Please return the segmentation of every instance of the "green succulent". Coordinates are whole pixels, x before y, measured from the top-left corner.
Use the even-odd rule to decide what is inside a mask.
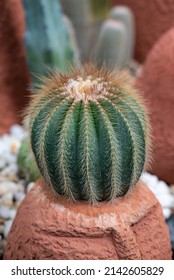
[[[29,145],[30,144],[26,141],[28,140],[23,140],[20,147],[18,155],[17,162],[19,168],[19,172],[25,175],[29,181],[34,182],[38,179],[39,175],[38,167],[37,166],[35,162],[35,161],[31,155],[31,153]]]
[[[56,72],[48,78],[43,79],[43,83],[34,95],[27,112],[29,119],[29,135],[32,149],[38,166],[42,175],[48,186],[52,187],[58,194],[76,200],[85,200],[91,203],[99,201],[110,200],[126,194],[128,190],[137,183],[145,166],[148,162],[149,140],[149,126],[148,117],[142,99],[136,91],[131,85],[124,73],[109,73],[106,69],[98,70],[93,66],[86,65],[83,69],[79,71],[74,70],[68,75],[64,75],[60,73]]]

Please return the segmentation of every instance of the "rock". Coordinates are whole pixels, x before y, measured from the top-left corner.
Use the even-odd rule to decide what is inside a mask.
[[[18,171],[18,167],[16,163],[15,163],[8,165],[7,167],[2,170],[4,171],[1,171],[1,176],[6,176],[7,177],[15,174],[15,176]],[[15,161],[16,162],[16,158]]]
[[[11,220],[15,220],[14,219],[16,215],[17,210],[15,209],[10,209],[10,213],[9,217]]]
[[[34,185],[34,182],[30,182],[27,186],[26,190],[27,192],[27,193],[31,190]]]
[[[136,34],[136,42],[135,57],[139,62],[143,62],[147,56],[149,52],[157,40],[168,30],[174,25],[174,16],[173,18],[174,10],[174,1],[170,0],[169,1],[163,0],[112,0],[113,5],[124,5],[130,8],[135,16]]]
[[[4,156],[6,161],[9,165],[11,164],[15,164],[17,159],[16,156],[17,155],[12,154],[10,151],[10,150],[7,152],[6,153]]]
[[[172,212],[169,208],[163,208],[163,214],[165,218],[166,219],[167,219],[171,216]]]
[[[141,179],[146,183],[149,188],[151,188],[151,190],[155,188],[156,188],[157,184],[158,184],[158,180],[157,176],[149,174],[149,173],[146,172],[142,174]]]
[[[164,209],[165,208],[174,208],[174,197],[170,195],[163,194],[159,194],[158,193],[157,198]]]
[[[9,221],[6,221],[4,226],[3,235],[5,238],[7,237],[12,225],[13,221],[11,220],[7,220]]]
[[[21,140],[25,137],[26,133],[23,127],[19,125],[15,124],[16,125],[12,125],[10,128],[10,135],[15,138],[19,140]]]
[[[14,192],[13,199],[15,201],[22,201],[24,199],[25,195],[25,193],[23,192],[16,192],[15,194]]]
[[[155,143],[153,150],[153,159],[150,172],[156,175],[161,179],[167,183],[170,184],[174,183],[174,131],[173,127],[174,113],[173,107],[174,101],[174,96],[173,92],[174,86],[174,81],[173,77],[174,69],[174,28],[172,28],[159,39],[154,46],[150,52],[144,65],[143,70],[140,76],[138,77],[136,85],[144,94],[148,102]]]
[[[0,196],[4,195],[6,193],[12,192],[11,193],[15,192],[17,188],[17,184],[14,183],[9,181],[3,181],[5,182],[0,182]]]
[[[163,212],[166,219],[171,215],[171,209],[174,208],[174,197],[170,192],[169,188],[165,182],[158,180],[157,176],[152,175],[148,173],[143,173],[141,177],[141,178],[147,185],[155,195],[158,200],[163,208]]]
[[[71,259],[75,260],[82,259],[103,259],[107,260],[112,259],[153,259],[171,259],[171,248],[168,228],[165,222],[160,205],[151,191],[141,181],[130,191],[123,198],[118,198],[111,202],[102,202],[95,205],[90,205],[84,202],[80,202],[76,203],[57,196],[42,180],[38,180],[22,202],[15,218],[11,229],[7,238],[7,243],[4,253],[4,259],[8,260],[11,259]]]
[[[20,141],[16,139],[17,140],[13,140],[13,141],[10,148],[10,152],[13,154],[17,155],[18,154],[21,143],[21,141]]]
[[[6,160],[2,157],[0,157],[0,169],[3,169],[6,165]]]
[[[9,194],[8,192],[6,193],[1,197],[0,198],[0,205],[6,207],[10,207],[12,205],[13,201],[13,194],[10,192]]]
[[[7,207],[0,207],[0,218],[8,220],[6,219],[9,219],[10,215],[10,209]]]

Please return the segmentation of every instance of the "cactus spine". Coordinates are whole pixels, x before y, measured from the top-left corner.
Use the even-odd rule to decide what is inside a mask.
[[[123,196],[138,180],[147,161],[147,157],[149,142],[149,130],[148,126],[147,115],[144,110],[144,105],[134,89],[128,86],[124,75],[116,75],[103,70],[97,70],[92,66],[87,65],[82,71],[72,71],[69,76],[56,73],[45,80],[42,86],[38,89],[39,94],[34,95],[33,99],[28,109],[30,139],[32,148],[40,171],[47,184],[55,189],[58,194],[77,200],[85,200],[91,203],[95,203],[96,201],[111,200],[118,196]]]
[[[25,43],[28,63],[30,71],[35,74],[45,74],[48,72],[48,68],[57,68],[64,72],[67,71],[67,64],[75,64],[74,57],[74,51],[72,46],[70,40],[67,28],[64,23],[62,17],[61,8],[58,0],[50,0],[52,1],[44,0],[23,0],[23,4],[25,9],[26,19],[26,26]],[[33,76],[33,81],[37,79]]]

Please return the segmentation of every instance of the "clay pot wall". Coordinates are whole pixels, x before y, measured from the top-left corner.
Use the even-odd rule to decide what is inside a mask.
[[[21,0],[1,0],[0,3],[0,134],[8,131],[11,124],[18,123],[20,122],[22,118],[21,113],[28,101],[28,91],[29,77],[26,60],[24,48],[23,39],[25,27],[24,13]]]
[[[7,243],[4,254],[4,259],[75,259],[167,259],[171,259],[171,248],[168,228],[165,222],[160,204],[144,183],[140,182],[130,191],[124,197],[116,199],[112,203],[103,202],[96,205],[90,205],[83,202],[73,203],[63,198],[59,198],[44,184],[42,180],[39,180],[25,198],[19,208],[13,224],[7,239]]]
[[[136,27],[136,42],[135,57],[139,62],[143,62],[151,48],[158,38],[165,32],[174,25],[174,0],[112,0],[112,5],[125,5],[132,9],[135,17]]]
[[[148,56],[144,66],[141,74],[136,83],[138,87],[143,91],[145,96],[149,103],[149,108],[151,115],[152,126],[154,139],[154,146],[153,159],[152,165],[151,172],[156,175],[161,179],[169,183],[174,183],[174,28],[172,28],[159,39],[154,46]]]

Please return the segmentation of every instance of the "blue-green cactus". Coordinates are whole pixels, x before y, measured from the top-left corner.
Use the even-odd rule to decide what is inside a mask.
[[[93,58],[96,64],[99,68],[103,65],[107,66],[109,68],[113,69],[117,69],[123,67],[125,59],[125,51],[127,39],[127,35],[126,28],[121,22],[109,19],[104,22],[101,28],[101,29],[94,53],[94,57]]]
[[[57,68],[66,73],[68,65],[71,65],[75,64],[75,57],[73,51],[73,47],[71,44],[69,35],[67,27],[64,23],[62,16],[61,8],[58,0],[23,0],[24,10],[25,8],[26,23],[26,27],[25,42],[27,59],[30,71],[33,75],[33,81],[37,80],[36,79],[35,74],[46,74],[49,68]]]
[[[124,66],[129,66],[132,58],[133,56],[135,41],[135,26],[134,17],[132,12],[128,7],[122,6],[116,6],[110,10],[109,18],[120,22],[125,25],[126,29],[126,42],[124,48]]]

